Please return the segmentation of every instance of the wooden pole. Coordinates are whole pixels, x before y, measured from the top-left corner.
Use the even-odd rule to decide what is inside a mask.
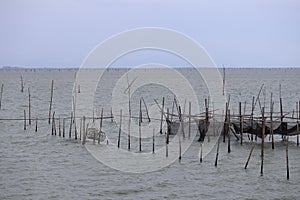
[[[184,127],[183,119],[181,111],[181,106],[179,106],[179,116],[180,124],[181,132],[183,136],[183,138],[185,138]]]
[[[217,146],[217,151],[215,161],[215,167],[217,167],[218,158],[219,154],[219,150],[220,140],[221,132],[219,136],[218,135]]]
[[[271,93],[270,109],[270,129],[272,141],[272,149],[276,148],[275,147],[274,139],[273,128],[273,111],[274,103],[272,99],[273,99],[273,93]]]
[[[75,97],[77,96],[73,95],[75,96],[72,96],[73,110],[73,122],[74,126],[75,138],[73,139],[77,140],[77,132],[76,117],[76,101]],[[75,91],[76,93],[76,88]],[[75,85],[76,87],[76,84]]]
[[[162,107],[161,112],[161,116],[160,129],[160,134],[162,134],[162,125],[163,121],[164,109],[164,103],[165,99],[163,96]]]
[[[51,85],[51,93],[50,100],[49,113],[48,124],[50,124],[51,113],[52,109],[53,94],[53,92],[54,80],[52,80]]]
[[[60,115],[59,118],[59,137],[61,137],[61,124]]]
[[[26,111],[24,109],[24,130],[26,130]]]
[[[86,132],[85,125],[85,116],[83,116],[83,120],[82,127],[83,128],[82,131],[82,145],[85,145],[86,141],[86,134],[85,130]]]
[[[83,132],[82,129],[83,129],[83,125],[82,124],[83,120],[84,119],[80,118],[80,123],[79,136],[80,141],[81,140]]]
[[[1,111],[2,103],[3,89],[4,86],[2,82],[1,87],[0,100],[0,109]]]
[[[29,113],[28,119],[29,121],[29,125],[31,125],[31,99],[30,88],[28,88],[28,97],[29,103],[28,101]]]
[[[23,76],[21,74],[21,91],[23,94],[24,90],[24,85]]]
[[[63,139],[65,136],[65,118],[63,118]]]
[[[299,146],[299,109],[300,103],[299,105],[297,101],[296,106],[296,108],[297,112],[296,110],[297,114],[297,133],[298,131],[297,138],[297,146]]]
[[[171,122],[167,124],[167,128],[166,141],[166,157],[168,157],[168,151],[169,137],[171,130]],[[167,108],[167,123],[169,120],[169,108]]]
[[[264,143],[265,129],[265,125],[264,110],[264,106],[262,109],[262,139],[261,154],[261,176],[263,175],[263,171],[264,157]]]
[[[182,131],[178,131],[178,135],[179,145],[179,163],[181,160],[181,135]],[[181,130],[183,130],[182,125],[183,125],[181,121],[181,108],[179,105],[179,116],[180,122]]]
[[[153,155],[155,152],[155,128],[153,128],[153,140],[152,151]]]
[[[100,122],[100,135],[102,131],[103,121],[103,108],[101,109]],[[98,140],[98,144],[100,144],[100,136],[99,134]]]
[[[143,97],[142,96],[142,100],[144,104],[146,111],[147,117],[149,122],[151,122],[150,116],[149,115],[147,106]]]
[[[38,130],[38,118],[36,117],[35,132],[39,131]]]
[[[200,159],[200,163],[202,163],[203,159],[203,142],[200,142],[200,157],[199,155]]]
[[[69,138],[71,138],[72,128],[73,112],[71,111],[70,123],[69,134]]]
[[[243,143],[243,121],[242,110],[242,106],[240,101],[239,104],[239,115],[240,125],[239,123],[240,127],[240,132],[241,142],[241,146]]]
[[[227,123],[228,129],[228,153],[232,152],[231,151],[230,142],[230,110],[228,110],[228,125]]]
[[[247,169],[247,167],[249,163],[251,156],[255,146],[255,144],[252,144],[252,145],[248,158],[246,163],[244,169]]]
[[[53,134],[56,135],[56,131],[55,118],[55,112],[54,110],[52,117],[52,136]]]
[[[139,110],[140,108],[139,113],[139,150],[141,153],[142,150],[142,148],[141,139],[142,141],[141,136],[141,130],[142,116],[141,106],[142,104],[142,100],[140,97],[140,106]]]
[[[251,118],[251,127],[253,127],[253,118],[255,106],[255,98],[253,95],[252,101],[252,105]],[[251,141],[253,141],[253,134],[251,134]]]
[[[119,128],[118,141],[118,148],[120,148],[120,145],[121,133],[122,119],[122,108],[120,111],[120,121]]]
[[[287,176],[287,180],[289,180],[289,165],[288,150],[288,137],[287,135],[286,144],[286,168]]]
[[[206,98],[205,100],[205,114],[206,112],[205,117],[205,133],[207,134],[208,142],[210,142],[210,137],[208,132],[209,120],[209,116],[208,109],[209,111],[208,102]]]
[[[113,117],[114,119],[113,113],[112,106],[111,109],[111,123],[113,123]]]
[[[190,138],[191,132],[191,103],[189,100],[189,123],[188,121],[189,125],[188,136],[188,138]]]
[[[222,93],[224,97],[225,93],[225,68],[223,65],[223,85],[222,83],[223,87],[223,93]]]
[[[225,113],[224,127],[223,138],[223,143],[225,143],[226,135],[225,129],[226,131],[225,126],[227,126],[226,122],[227,124],[228,122],[228,102],[226,102]]]
[[[173,119],[174,109],[175,103],[175,96],[172,104],[172,110],[170,122],[171,121],[172,123]]]

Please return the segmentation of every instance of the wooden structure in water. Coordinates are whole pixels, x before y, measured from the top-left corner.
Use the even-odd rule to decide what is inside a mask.
[[[69,117],[56,116],[52,108],[54,82],[52,79],[49,110],[48,117],[40,118],[35,117],[35,132],[38,132],[38,121],[44,120],[51,124],[51,136],[67,137],[67,132],[66,127],[69,122],[69,138],[82,141],[83,146],[89,138],[96,144],[108,143],[107,136],[103,130],[103,123],[107,122],[112,123],[119,118],[120,124],[118,128],[117,147],[121,148],[122,121],[125,122],[124,118],[128,118],[128,150],[130,150],[130,124],[132,119],[138,119],[139,131],[138,147],[140,152],[142,151],[142,131],[141,124],[156,120],[160,120],[160,126],[155,128],[161,134],[165,134],[166,158],[169,155],[168,148],[171,136],[179,134],[179,160],[182,160],[181,143],[181,139],[190,138],[191,134],[191,124],[196,123],[199,134],[197,141],[200,142],[200,163],[203,159],[202,154],[202,144],[206,139],[209,141],[213,134],[208,134],[209,130],[213,128],[215,117],[216,117],[215,110],[209,107],[209,99],[205,99],[205,111],[196,115],[191,115],[191,102],[189,102],[188,114],[182,109],[175,97],[172,106],[172,111],[170,113],[164,97],[161,106],[156,99],[154,100],[161,112],[161,119],[150,118],[145,100],[141,96],[139,104],[139,116],[122,116],[122,109],[119,114],[113,114],[111,107],[109,116],[104,114],[102,107],[100,117],[90,116],[76,116],[75,101],[73,97],[73,107]],[[273,150],[275,147],[275,142],[274,135],[281,135],[286,142],[286,155],[287,179],[289,179],[288,146],[289,137],[297,137],[297,146],[299,146],[300,124],[300,101],[296,103],[296,109],[292,112],[283,112],[282,99],[280,96],[280,112],[274,112],[274,102],[271,94],[271,99],[269,111],[262,107],[259,100],[259,94],[256,100],[253,96],[251,113],[242,112],[242,103],[239,101],[237,108],[238,114],[234,113],[229,108],[229,99],[226,104],[225,109],[225,115],[221,115],[225,120],[221,122],[222,126],[221,132],[213,136],[217,137],[217,150],[215,164],[216,168],[218,162],[220,141],[222,137],[225,143],[227,139],[228,153],[231,153],[231,148],[232,136],[242,144],[248,139],[251,142],[257,141],[259,137],[261,141],[261,176],[263,174],[265,139],[268,135],[271,140]],[[23,129],[25,130],[32,124],[31,107],[31,97],[30,90],[28,87],[28,112],[24,111],[24,118],[0,119],[1,121],[10,120],[20,120],[24,121]],[[100,128],[89,127],[87,120],[92,120],[94,124],[99,120]],[[157,140],[155,136],[155,130],[153,130],[152,145],[152,152],[155,153],[155,143]],[[245,170],[249,163],[255,145],[252,145],[250,151],[245,167]],[[142,105],[146,108],[147,119],[143,122]],[[3,87],[2,83],[0,95],[0,110],[3,103],[2,99]],[[259,108],[260,114],[254,114],[255,106],[259,102]],[[21,78],[21,91],[24,92],[24,85],[22,75]],[[188,126],[188,134],[185,133],[184,126]],[[162,124],[166,122],[165,128]],[[75,123],[79,120],[79,124]]]

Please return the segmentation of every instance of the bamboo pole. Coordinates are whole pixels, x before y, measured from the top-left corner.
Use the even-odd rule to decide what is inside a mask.
[[[252,144],[252,145],[248,158],[246,163],[244,169],[247,169],[247,167],[249,163],[251,156],[255,146],[255,144]]]
[[[54,110],[52,117],[52,135],[56,135],[56,131],[55,118],[55,112]]]
[[[101,110],[100,123],[100,135],[102,133],[103,119],[103,106]],[[100,136],[99,134],[98,140],[98,144],[100,144]]]
[[[122,108],[120,111],[120,123],[119,128],[118,141],[118,148],[120,148],[120,145],[121,133],[122,119]]]
[[[223,92],[222,93],[224,97],[225,93],[225,68],[223,65],[223,85],[222,83],[223,88]]]
[[[31,124],[31,99],[30,88],[28,88],[28,98],[29,102],[28,100],[28,106],[29,112],[27,113],[29,113],[28,117],[29,123],[30,126]]]
[[[230,110],[228,110],[228,125],[227,123],[228,129],[228,153],[231,153],[230,140]]]
[[[82,127],[83,128],[82,131],[82,145],[85,145],[86,141],[86,136],[85,121],[85,116],[83,116],[83,120]]]
[[[51,113],[52,109],[53,94],[53,92],[54,80],[52,80],[51,85],[51,93],[50,100],[49,113],[48,124],[50,124]]]
[[[175,104],[175,95],[174,98],[172,105],[172,109],[170,122],[171,121],[172,122],[173,121],[173,117]]]
[[[262,139],[261,154],[261,176],[263,175],[263,171],[264,157],[264,144],[265,128],[265,123],[264,110],[264,106],[262,109]]]
[[[2,101],[3,91],[4,85],[2,82],[1,87],[0,100],[0,111],[2,107]]]
[[[130,99],[131,97],[131,93],[130,88],[131,90],[131,84],[133,84],[133,83],[135,80],[134,81],[130,84],[129,85],[128,73],[127,75],[127,79],[128,89],[127,87],[128,91],[128,108],[129,112],[128,125],[128,150],[130,150],[130,130],[131,126],[130,128],[131,124],[131,103]]]
[[[79,136],[79,140],[81,140],[83,132],[82,131],[83,127],[82,124],[83,120],[84,119],[80,118],[80,123]]]
[[[299,117],[299,109],[300,103],[299,105],[297,101],[296,103],[296,107],[297,117],[297,133],[298,131],[297,138],[297,146],[299,146],[299,119],[298,121]]]
[[[76,96],[74,96],[76,95],[72,96],[73,110],[73,122],[74,126],[75,138],[73,139],[77,140],[78,139],[77,136],[77,132],[76,117],[76,98],[75,100]],[[76,88],[75,91],[76,93]],[[75,85],[76,87],[76,84]]]
[[[209,109],[208,105],[208,101],[209,100],[205,99],[205,134],[207,134],[208,142],[210,142],[210,137],[208,132],[209,120],[209,116],[208,109]]]
[[[113,113],[112,106],[111,109],[111,123],[113,123],[113,117],[114,119]]]
[[[38,118],[36,117],[35,132],[39,131],[38,130]]]
[[[164,110],[164,106],[165,98],[163,97],[162,105],[161,114],[160,128],[160,134],[162,134],[162,126],[163,120]]]
[[[251,117],[251,127],[253,127],[253,120],[254,114],[255,104],[254,100],[255,102],[255,98],[253,95],[252,102]],[[251,141],[253,141],[253,134],[251,134]]]
[[[142,116],[141,106],[142,104],[142,100],[140,97],[140,101],[139,116],[139,150],[141,153],[142,149],[142,144],[141,139],[142,141],[141,136],[141,130]]]
[[[143,97],[142,96],[142,100],[144,104],[146,111],[147,117],[149,122],[151,122],[150,116],[149,115],[147,106]]]
[[[178,133],[179,147],[179,163],[181,160],[181,140],[182,126],[183,125],[181,121],[181,108],[179,105],[179,114],[180,118],[179,116],[180,120],[181,123],[180,124],[181,128],[181,131],[178,131],[179,135]]]
[[[69,134],[69,138],[71,138],[72,128],[73,112],[71,111],[70,123]]]
[[[64,139],[65,135],[65,118],[63,118],[63,135],[62,133]]]
[[[273,126],[273,109],[274,105],[273,98],[273,93],[271,93],[270,109],[270,127],[272,142],[272,149],[276,148],[275,147],[274,139]]]
[[[26,130],[26,111],[24,109],[24,130]]]
[[[189,123],[188,121],[189,125],[188,134],[188,138],[190,138],[191,132],[191,103],[189,100]]]
[[[24,85],[23,76],[21,74],[21,91],[23,94],[24,90]]]
[[[228,123],[228,102],[226,102],[225,111],[225,115],[224,126],[223,139],[223,143],[225,143],[226,135],[225,129],[226,131],[225,127],[227,124],[225,123]]]
[[[199,159],[201,164],[203,160],[203,142],[200,142],[200,155],[199,156],[200,158]]]
[[[153,138],[152,143],[153,141],[152,150],[153,155],[155,152],[155,128],[153,128]]]
[[[239,104],[239,115],[240,125],[239,123],[240,128],[240,132],[241,142],[241,146],[243,143],[243,121],[242,110],[242,106],[240,101]]]
[[[288,137],[287,135],[286,144],[286,168],[287,176],[287,180],[289,180],[289,164],[288,149]]]
[[[169,141],[169,137],[171,130],[171,122],[169,120],[169,112],[169,108],[167,108],[167,120],[165,121],[169,122],[168,121],[170,122],[168,124],[167,122],[167,127],[166,142],[166,157],[168,157],[168,149]]]
[[[220,140],[221,132],[219,136],[218,135],[217,144],[217,151],[215,161],[215,167],[217,167],[218,158],[219,154],[219,150]]]
[[[59,137],[61,137],[61,124],[60,115],[59,118]]]

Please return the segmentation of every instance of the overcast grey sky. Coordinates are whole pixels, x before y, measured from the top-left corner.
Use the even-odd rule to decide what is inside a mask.
[[[247,1],[233,0],[224,1],[210,0],[205,1],[199,0],[105,0],[21,0],[0,0],[0,66],[52,66],[56,67],[73,66],[78,67],[94,47],[112,35],[130,29],[141,27],[159,27],[173,29],[185,34],[195,40],[205,48],[217,65],[236,66],[300,66],[300,1],[294,0],[251,0]],[[124,59],[115,65],[132,65],[150,62],[163,62],[168,59],[167,64],[174,65],[181,65],[180,60],[167,55],[149,51],[134,55],[129,59]]]

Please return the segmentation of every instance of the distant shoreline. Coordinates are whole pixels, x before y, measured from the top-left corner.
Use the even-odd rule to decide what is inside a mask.
[[[4,67],[0,67],[0,70],[46,70],[76,70],[83,69],[83,68],[77,67],[31,67],[23,66],[25,67],[6,66],[2,66]],[[276,67],[269,66],[263,67],[265,66],[261,66],[247,67],[248,66],[242,67],[238,67],[226,66],[225,69],[300,69],[300,66],[281,66],[283,67],[275,66]],[[96,70],[102,69],[115,70],[128,70],[136,68],[134,67],[121,67],[113,66],[108,68],[98,67],[92,67],[84,68],[85,70]],[[170,66],[174,69],[195,69],[197,68],[190,67],[186,67]],[[165,68],[158,68],[152,67],[154,68],[140,68],[143,69],[167,69]],[[214,67],[206,67],[208,68],[203,68],[206,69],[211,69]],[[219,69],[223,69],[223,67],[216,67]]]

